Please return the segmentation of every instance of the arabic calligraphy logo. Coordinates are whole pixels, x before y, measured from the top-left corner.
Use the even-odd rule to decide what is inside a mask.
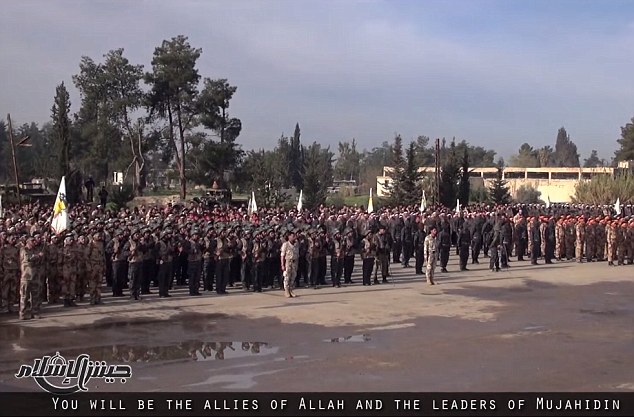
[[[15,377],[19,379],[24,378],[33,378],[43,390],[53,394],[62,395],[72,394],[81,391],[88,391],[87,384],[90,379],[104,379],[106,383],[114,383],[118,378],[123,384],[133,375],[130,365],[109,365],[104,361],[91,361],[89,354],[81,354],[75,359],[67,360],[57,352],[54,356],[44,356],[33,361],[33,365],[22,365]]]

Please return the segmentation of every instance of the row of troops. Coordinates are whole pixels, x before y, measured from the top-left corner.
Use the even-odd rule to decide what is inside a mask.
[[[158,286],[159,297],[168,297],[173,285],[188,285],[190,295],[200,295],[200,288],[226,295],[228,287],[241,280],[244,290],[260,291],[267,287],[284,289],[288,298],[294,296],[293,288],[302,284],[316,287],[326,284],[329,257],[331,285],[338,288],[343,283],[351,284],[356,254],[361,256],[363,285],[379,284],[378,275],[385,283],[390,275],[390,263],[401,262],[406,269],[414,257],[416,274],[426,274],[428,283],[433,284],[436,261],[440,262],[441,271],[446,273],[451,247],[455,246],[460,259],[460,270],[466,270],[469,256],[472,264],[479,263],[480,252],[490,257],[490,268],[495,271],[507,265],[513,250],[519,261],[528,255],[534,264],[541,257],[549,264],[553,259],[606,260],[611,265],[634,261],[634,221],[566,216],[554,217],[536,216],[532,217],[476,214],[467,217],[435,215],[418,218],[407,215],[372,219],[361,231],[344,223],[314,228],[288,226],[259,228],[210,225],[195,224],[193,228],[181,227],[178,231],[158,225],[144,228],[101,229],[62,238],[55,235],[37,234],[21,239],[15,234],[4,235],[0,240],[0,289],[2,308],[10,312],[19,300],[21,319],[39,315],[42,299],[53,305],[61,301],[68,307],[74,306],[88,294],[91,304],[100,304],[104,276],[115,297],[121,297],[125,288],[129,288],[131,297],[138,300],[142,294],[151,294],[150,285]],[[38,256],[26,256],[33,250]]]

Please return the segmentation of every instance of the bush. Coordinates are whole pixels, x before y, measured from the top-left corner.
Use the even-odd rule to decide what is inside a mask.
[[[517,189],[516,196],[515,200],[519,203],[526,204],[545,204],[540,198],[541,192],[529,185],[522,185]]]
[[[621,203],[634,201],[634,175],[625,173],[614,176],[602,175],[593,177],[590,181],[582,181],[577,184],[573,198],[573,203],[594,204],[614,204],[618,198]]]
[[[129,184],[125,184],[121,186],[112,186],[109,191],[109,204],[112,209],[118,210],[121,208],[126,207],[129,202],[135,197],[133,187]]]

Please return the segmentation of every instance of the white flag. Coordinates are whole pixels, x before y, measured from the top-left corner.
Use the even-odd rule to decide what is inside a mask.
[[[249,197],[247,208],[247,212],[250,216],[252,214],[251,209],[251,205],[252,205],[251,201],[251,197]]]
[[[547,196],[546,207],[546,208],[550,208],[551,205],[551,201],[549,196]]]
[[[53,210],[53,216],[51,224],[52,229],[58,234],[68,229],[69,225],[68,210],[68,206],[66,196],[65,177],[62,177],[60,185],[54,205]]]
[[[303,203],[303,190],[300,190],[299,201],[298,199],[297,207],[297,211],[300,212],[302,211]]]
[[[617,215],[620,215],[621,213],[620,198],[617,198],[617,200],[614,206],[615,211]]]
[[[457,214],[460,213],[460,204],[459,199],[457,199],[456,212]]]
[[[4,214],[2,202],[2,195],[0,195],[0,218],[4,218]]]
[[[374,209],[373,206],[372,193],[372,189],[370,189],[370,193],[367,210],[367,213],[373,213]]]
[[[425,211],[426,209],[426,205],[427,205],[426,201],[425,190],[423,190],[422,195],[420,207],[419,209],[421,213]]]
[[[254,213],[258,211],[258,207],[257,206],[254,192],[252,190],[251,205],[251,212]]]

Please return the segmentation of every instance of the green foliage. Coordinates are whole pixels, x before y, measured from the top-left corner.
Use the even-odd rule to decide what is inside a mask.
[[[621,147],[615,152],[615,156],[616,162],[630,160],[634,160],[634,116],[625,126],[621,127],[621,138],[616,141]]]
[[[313,142],[314,143],[304,150],[305,159],[304,164],[304,176],[303,180],[304,188],[304,204],[306,208],[313,209],[324,203],[328,196],[328,189],[331,185],[333,180],[333,175],[332,162],[334,155],[328,148],[322,149],[320,144]]]
[[[456,152],[456,148],[455,141],[452,141],[448,152],[446,152],[445,161],[441,167],[440,182],[439,188],[440,192],[440,203],[447,207],[455,207],[458,193],[458,183],[460,176],[460,170]]]
[[[70,126],[71,124],[69,115],[71,103],[69,94],[63,82],[56,87],[56,93],[53,106],[51,110],[52,114],[53,132],[53,142],[56,149],[59,160],[58,176],[68,176],[70,172]]]
[[[477,187],[471,187],[469,197],[470,202],[475,203],[485,203],[490,201],[490,197],[487,188],[483,186]]]
[[[407,168],[403,154],[402,139],[400,135],[396,135],[392,147],[392,159],[393,163],[391,167],[390,178],[389,183],[385,184],[386,193],[391,204],[394,205],[398,205],[405,204],[406,199],[411,196],[407,196],[407,188],[412,186],[410,184],[406,184],[407,180]]]
[[[126,207],[127,203],[133,200],[135,195],[133,187],[129,184],[125,184],[121,186],[114,186],[110,187],[108,196],[110,208],[114,210],[118,210],[121,208]]]
[[[507,204],[511,202],[511,197],[508,186],[507,181],[502,179],[503,175],[502,168],[498,168],[497,173],[496,179],[494,179],[489,189],[489,195],[492,202],[496,204]]]
[[[598,153],[597,150],[592,150],[590,155],[586,160],[585,158],[584,165],[583,163],[584,168],[592,168],[606,166],[606,161],[598,157]]]
[[[577,184],[573,198],[574,203],[591,204],[614,204],[618,198],[621,203],[630,202],[634,201],[634,175],[625,173],[616,176],[604,175],[599,175],[595,176],[589,181],[582,181]]]
[[[558,132],[555,145],[554,156],[554,166],[563,167],[579,167],[580,165],[579,156],[576,144],[571,140],[564,127],[561,127]]]
[[[515,200],[519,203],[528,204],[544,204],[544,201],[540,199],[542,193],[530,185],[522,185],[517,189],[516,194]]]
[[[539,155],[538,151],[534,150],[532,146],[527,143],[523,143],[520,147],[517,155],[513,155],[510,160],[510,166],[514,167],[531,168],[538,167],[540,166]]]
[[[338,149],[339,155],[336,161],[334,169],[336,179],[341,180],[355,180],[358,184],[360,172],[361,155],[357,150],[357,144],[355,138],[350,142],[339,142]]]

